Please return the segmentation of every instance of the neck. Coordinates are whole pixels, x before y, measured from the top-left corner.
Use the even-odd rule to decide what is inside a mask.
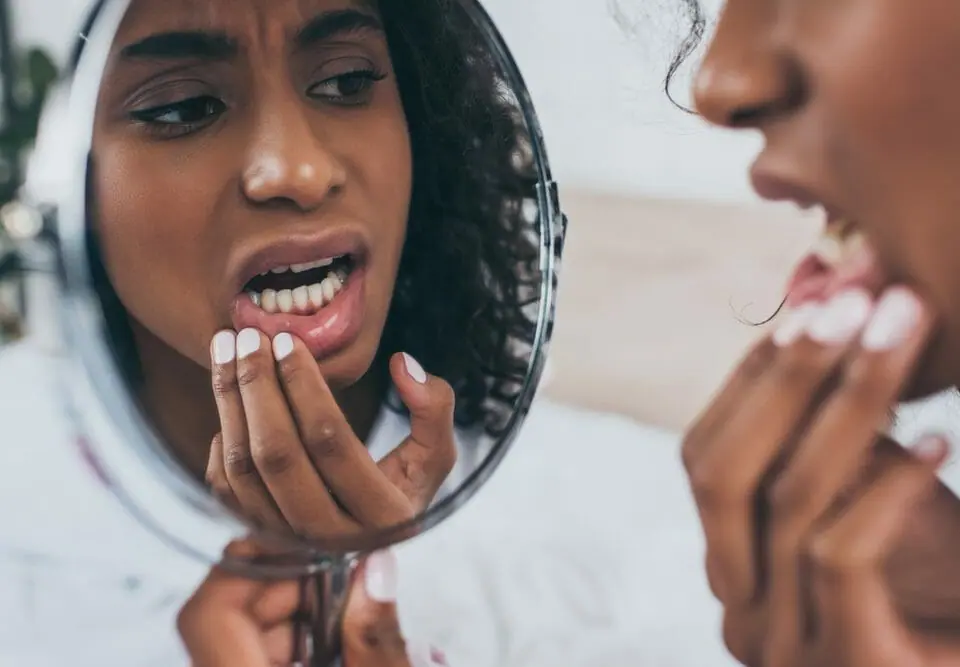
[[[220,426],[219,416],[214,398],[210,371],[178,353],[136,323],[132,323],[142,372],[138,395],[147,416],[159,435],[175,457],[197,480],[203,480],[207,469],[210,445]],[[346,388],[334,391],[335,399],[360,440],[365,442],[372,429],[387,391],[389,378],[381,369],[382,364],[374,364],[373,368],[357,382]]]

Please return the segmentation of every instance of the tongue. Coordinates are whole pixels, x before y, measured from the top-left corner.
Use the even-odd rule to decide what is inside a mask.
[[[809,301],[824,301],[845,288],[852,287],[860,287],[874,293],[883,286],[884,279],[875,253],[867,243],[861,243],[836,266],[829,266],[814,254],[810,254],[801,260],[788,283],[786,305],[792,308]]]

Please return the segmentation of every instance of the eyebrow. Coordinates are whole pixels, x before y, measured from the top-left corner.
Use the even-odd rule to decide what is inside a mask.
[[[154,34],[124,47],[120,54],[123,60],[194,60],[223,61],[236,56],[240,49],[238,41],[221,31],[174,31]],[[322,13],[308,22],[295,36],[296,45],[302,49],[338,36],[364,30],[383,31],[382,23],[375,15],[354,9],[345,9]]]

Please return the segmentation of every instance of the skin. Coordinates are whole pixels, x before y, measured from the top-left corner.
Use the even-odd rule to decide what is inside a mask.
[[[356,0],[185,0],[136,0],[122,23],[111,54],[100,95],[93,143],[99,228],[106,271],[131,318],[144,372],[143,400],[167,440],[199,475],[206,469],[208,443],[220,426],[210,387],[209,341],[218,330],[231,326],[231,306],[237,295],[227,276],[230,266],[245,249],[327,227],[346,227],[359,231],[370,245],[363,330],[353,345],[321,361],[321,370],[361,437],[370,429],[386,389],[386,368],[371,368],[386,319],[404,238],[412,184],[411,145],[383,31],[368,27],[339,33],[309,44],[298,44],[294,36],[314,18],[335,10],[351,10],[376,19],[375,7]],[[156,34],[182,30],[224,33],[237,47],[221,57],[125,57],[124,49]],[[197,98],[202,101],[151,114],[147,110]]]
[[[697,111],[717,126],[760,131],[766,143],[751,172],[756,191],[767,198],[792,200],[802,205],[820,202],[857,224],[877,250],[884,270],[884,284],[869,285],[870,318],[877,316],[877,300],[894,293],[911,295],[919,313],[898,345],[882,351],[865,349],[858,326],[842,341],[814,341],[809,320],[796,339],[778,346],[767,336],[756,345],[685,436],[684,457],[707,540],[707,570],[712,589],[724,606],[724,638],[732,653],[744,664],[771,666],[955,665],[960,659],[960,506],[934,474],[946,455],[944,442],[929,440],[920,451],[909,451],[877,433],[900,400],[960,385],[960,275],[953,260],[960,245],[956,178],[960,171],[960,136],[955,129],[960,100],[952,85],[960,71],[960,5],[942,0],[863,0],[777,3],[767,0],[728,0],[694,84]]]
[[[227,504],[262,528],[303,537],[342,537],[407,521],[426,508],[454,464],[453,391],[445,381],[425,374],[416,361],[397,354],[385,364],[373,365],[391,299],[404,240],[412,185],[412,158],[410,140],[386,40],[375,5],[355,0],[134,0],[115,39],[100,92],[93,141],[96,217],[106,272],[130,318],[144,374],[139,393],[148,413],[177,456]],[[283,350],[259,331],[231,332],[231,314],[239,289],[230,271],[249,250],[327,228],[355,230],[367,243],[363,325],[355,342],[317,361],[302,342],[288,335]],[[411,435],[384,459],[375,463],[363,445],[392,382],[411,415]],[[191,32],[192,39],[157,40],[156,35]],[[245,332],[256,348],[245,353],[237,342]]]
[[[297,609],[299,594],[297,581],[263,583],[242,578],[215,567],[182,610],[178,619],[178,628],[194,667],[270,667],[289,662],[293,646],[293,632],[290,619]],[[400,626],[395,603],[376,600],[368,595],[363,584],[366,566],[365,561],[356,569],[343,621],[343,664],[347,667],[410,667],[412,663]],[[233,557],[248,557],[257,553],[257,548],[249,543],[236,543],[228,549]],[[417,664],[447,665],[441,653],[430,651],[428,656],[421,656]]]

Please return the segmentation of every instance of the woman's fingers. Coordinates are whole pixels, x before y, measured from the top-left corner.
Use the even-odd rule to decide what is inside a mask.
[[[854,292],[836,299],[845,307],[836,314],[872,313],[859,341],[857,350],[845,366],[838,383],[801,438],[788,464],[772,486],[768,498],[770,526],[768,608],[770,623],[768,634],[766,664],[781,664],[800,649],[806,629],[805,607],[808,601],[803,589],[801,552],[803,543],[832,507],[836,507],[862,477],[872,455],[877,436],[877,428],[897,400],[910,376],[931,333],[933,321],[917,298],[901,287],[886,292],[875,308],[869,308],[868,294]],[[824,312],[828,318],[832,309],[829,305]]]
[[[808,306],[792,313],[770,340],[762,341],[742,365],[742,373],[753,380],[738,384],[742,393],[734,399],[740,405],[715,426],[713,433],[699,432],[702,442],[692,442],[689,435],[685,443],[685,461],[704,529],[708,552],[708,574],[714,591],[725,605],[748,606],[761,593],[763,560],[759,558],[760,548],[765,538],[758,529],[757,517],[762,497],[762,487],[775,465],[782,462],[789,451],[789,445],[802,429],[823,388],[836,370],[860,324],[852,314],[839,318],[838,329],[831,334],[836,344],[826,345],[815,343],[803,335],[824,313]],[[865,320],[867,312],[858,314]]]
[[[428,506],[456,463],[457,451],[454,434],[454,418],[455,396],[449,384],[440,378],[427,374],[419,363],[407,353],[395,354],[390,362],[391,375],[401,399],[410,412],[411,435],[380,462],[380,469],[392,483],[402,491],[412,504],[415,511],[420,512]]]
[[[221,499],[259,525],[264,526],[283,525],[283,519],[260,478],[250,452],[249,432],[238,380],[236,359],[237,343],[235,334],[231,331],[222,331],[215,335],[211,344],[212,370],[212,384],[221,424],[221,431],[212,444],[210,461],[208,465],[207,480]]]
[[[410,504],[402,492],[387,480],[363,444],[356,436],[323,377],[316,361],[302,342],[288,334],[280,333],[273,342],[279,377],[303,447],[316,471],[346,509],[361,525],[369,527],[393,526],[410,518]]]
[[[874,479],[852,504],[843,510],[835,520],[817,533],[810,542],[808,549],[816,622],[816,644],[825,655],[844,656],[853,667],[866,667],[920,664],[915,641],[894,605],[884,577],[884,565],[920,501],[937,486],[936,471],[947,458],[948,447],[944,438],[924,438],[913,448],[914,456],[906,459],[886,459],[876,472]]]
[[[243,482],[250,486],[261,484],[269,494],[270,501],[279,509],[286,524],[297,534],[310,536],[327,535],[333,532],[345,532],[354,528],[353,522],[343,516],[317,474],[303,446],[279,382],[269,340],[257,330],[245,329],[236,336],[236,384],[241,399],[249,438],[248,460],[252,463],[250,474],[243,477]],[[253,501],[254,493],[249,493],[250,503],[240,500],[247,512],[260,512],[263,503]],[[231,479],[231,484],[238,496],[237,486]]]

